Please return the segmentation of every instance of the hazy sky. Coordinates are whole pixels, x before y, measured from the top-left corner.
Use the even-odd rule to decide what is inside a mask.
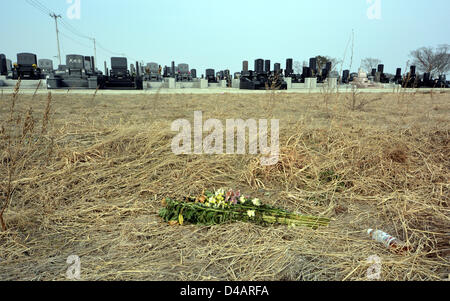
[[[213,68],[217,71],[228,68],[233,72],[241,71],[242,60],[249,60],[251,69],[255,59],[262,58],[281,63],[284,69],[286,57],[302,62],[316,55],[326,55],[342,59],[346,52],[344,68],[349,68],[352,44],[346,50],[353,28],[354,32],[354,50],[352,70],[357,70],[363,58],[372,57],[381,59],[385,65],[385,72],[394,73],[396,67],[404,68],[411,50],[424,46],[435,46],[450,42],[449,22],[450,0],[316,0],[312,1],[296,0],[101,0],[80,0],[80,19],[70,19],[67,10],[77,0],[37,0],[46,7],[62,15],[64,21],[83,35],[94,37],[100,42],[97,50],[98,66],[103,71],[103,62],[107,60],[109,66],[111,54],[103,50],[100,46],[117,53],[125,53],[130,59],[169,65],[173,59],[177,63],[187,63],[201,75],[206,68]],[[2,0],[3,5],[0,25],[2,29],[0,51],[15,62],[17,52],[34,52],[41,58],[52,58],[57,66],[57,54],[55,25],[53,20],[24,0]],[[64,63],[66,54],[93,55],[93,42],[73,34],[66,26],[60,25],[61,37],[61,49]],[[377,18],[377,3],[381,4],[381,19]]]

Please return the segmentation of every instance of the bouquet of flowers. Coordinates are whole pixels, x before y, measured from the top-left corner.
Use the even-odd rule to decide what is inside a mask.
[[[164,208],[160,210],[159,215],[167,222],[171,224],[178,224],[182,225],[186,222],[199,225],[215,225],[238,221],[255,223],[266,226],[276,224],[282,224],[292,226],[307,226],[315,229],[321,226],[327,226],[331,220],[325,218],[295,214],[282,209],[262,204],[260,200],[256,198],[249,198],[244,196],[238,191],[219,189],[214,192],[207,191],[197,198],[188,197],[182,201],[166,198],[163,202]]]

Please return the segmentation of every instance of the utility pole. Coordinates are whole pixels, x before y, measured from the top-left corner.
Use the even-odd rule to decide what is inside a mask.
[[[56,31],[57,43],[58,53],[59,65],[62,65],[60,49],[59,35],[58,24],[57,19],[62,17],[60,16],[62,15],[56,15],[55,13],[51,13],[53,14],[50,14],[50,17],[54,18],[56,27]]]
[[[93,68],[95,72],[98,69],[96,68],[97,62],[96,47],[96,39],[94,38],[92,38],[94,45],[94,64]]]

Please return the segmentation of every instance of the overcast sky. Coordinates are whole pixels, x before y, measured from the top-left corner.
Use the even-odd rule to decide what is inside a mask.
[[[249,60],[251,69],[256,58],[272,59],[272,63],[280,62],[284,69],[286,57],[301,62],[317,55],[326,55],[340,59],[345,58],[344,69],[349,68],[352,46],[349,42],[354,29],[354,38],[352,71],[356,71],[364,57],[379,58],[385,65],[385,72],[394,73],[396,67],[405,67],[410,51],[423,46],[435,46],[450,42],[449,18],[450,0],[316,0],[312,1],[296,0],[106,0],[80,0],[80,18],[76,15],[77,11],[69,8],[78,0],[37,0],[44,6],[61,15],[66,25],[60,24],[60,43],[64,63],[66,54],[93,55],[93,42],[81,36],[95,37],[100,45],[97,50],[98,66],[103,71],[103,62],[107,60],[109,66],[112,54],[104,50],[126,54],[131,59],[168,65],[173,59],[177,63],[188,63],[190,67],[198,69],[198,75],[203,74],[206,68],[213,68],[217,71],[228,68],[233,72],[241,71],[242,60]],[[25,0],[3,0],[2,15],[0,19],[1,36],[0,51],[15,62],[18,52],[35,52],[39,58],[52,58],[57,66],[56,34],[54,21],[44,13],[45,9],[37,9]]]

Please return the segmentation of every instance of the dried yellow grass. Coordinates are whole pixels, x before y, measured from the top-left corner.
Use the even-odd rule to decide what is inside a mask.
[[[14,189],[10,203],[4,215],[8,230],[0,233],[0,280],[66,280],[67,256],[78,255],[81,259],[81,278],[88,280],[366,280],[366,273],[371,264],[366,259],[374,254],[382,259],[381,280],[447,280],[450,272],[449,224],[450,126],[450,94],[429,95],[417,93],[398,98],[396,94],[365,95],[381,99],[366,105],[364,111],[347,109],[343,95],[327,95],[325,104],[321,94],[301,95],[268,92],[260,95],[96,95],[94,105],[91,96],[72,94],[33,97],[22,94],[15,104],[15,113],[26,117],[27,110],[36,119],[34,133],[40,137],[27,147],[27,161],[16,160],[17,167],[10,184]],[[323,215],[333,219],[329,228],[315,230],[280,226],[268,228],[239,223],[224,226],[204,227],[193,226],[171,227],[161,221],[157,214],[163,198],[199,194],[205,188],[221,188],[238,188],[246,194],[258,197],[264,202],[302,213]],[[170,123],[179,118],[193,119],[194,110],[202,110],[205,118],[275,118],[280,119],[281,158],[277,166],[261,167],[258,156],[175,156],[169,147],[175,134],[170,131]],[[393,255],[365,235],[366,228],[381,229],[411,244],[414,250],[406,256]],[[2,138],[0,150],[0,195],[4,200],[7,184],[7,145]],[[10,115],[11,97],[5,94],[0,107],[1,124],[5,124]],[[16,127],[24,127],[24,117]],[[14,153],[24,147],[17,144]]]

